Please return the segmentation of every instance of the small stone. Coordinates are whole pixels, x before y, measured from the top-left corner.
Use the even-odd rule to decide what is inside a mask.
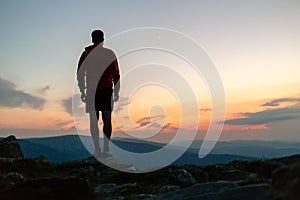
[[[35,161],[42,162],[50,162],[49,159],[48,161],[44,155],[40,155],[35,158],[34,159]]]
[[[114,183],[105,183],[107,184],[102,184],[98,185],[95,189],[95,193],[98,195],[109,195],[114,194],[114,195],[123,193],[132,188],[136,186],[138,184],[134,183],[130,183],[119,185],[118,185]]]
[[[196,181],[190,173],[183,169],[175,169],[177,170],[173,170],[169,171],[171,172],[168,178],[169,183],[181,186],[183,187],[190,186],[196,183]]]
[[[121,196],[111,196],[113,197],[107,197],[103,199],[105,200],[124,200],[125,198]]]
[[[160,189],[161,194],[162,193],[164,193],[176,191],[180,189],[180,187],[176,185],[166,185],[164,186]]]
[[[132,166],[128,168],[124,171],[129,172],[136,172],[138,170],[133,166]]]
[[[154,200],[158,199],[157,195],[147,194],[142,194],[138,195],[138,196],[136,200]]]
[[[105,183],[107,184],[102,184],[97,186],[95,189],[95,193],[98,194],[108,194],[112,193],[116,190],[117,184],[113,183]]]
[[[17,183],[25,181],[25,178],[23,177],[24,176],[16,172],[10,172],[8,173],[7,174],[3,176],[3,179],[14,184]]]

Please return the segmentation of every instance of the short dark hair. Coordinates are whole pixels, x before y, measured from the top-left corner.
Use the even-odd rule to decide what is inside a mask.
[[[104,41],[104,35],[103,31],[99,30],[95,30],[91,33],[92,41],[93,43],[102,42]]]

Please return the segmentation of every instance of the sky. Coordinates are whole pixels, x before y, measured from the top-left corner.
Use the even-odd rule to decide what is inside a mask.
[[[225,123],[220,140],[277,140],[300,141],[300,78],[300,2],[295,0],[264,0],[242,1],[237,0],[183,1],[76,1],[1,0],[0,5],[0,24],[1,28],[0,49],[0,137],[13,134],[19,137],[41,137],[70,134],[77,134],[74,125],[81,130],[88,130],[87,116],[74,118],[72,111],[72,96],[79,109],[83,109],[83,105],[79,100],[76,91],[75,75],[78,60],[85,46],[91,45],[90,33],[95,29],[104,30],[107,40],[125,31],[149,27],[158,27],[184,34],[200,45],[215,65],[223,84],[226,102],[226,120],[219,119]],[[133,136],[163,142],[171,139],[179,128],[193,132],[196,123],[197,139],[203,139],[214,110],[209,90],[204,80],[196,80],[188,69],[188,64],[181,59],[165,53],[149,50],[130,54],[119,59],[121,75],[121,99],[115,104],[114,119],[114,137],[128,136],[124,132],[130,132]],[[147,69],[163,68],[160,64],[167,65],[171,70],[181,73],[189,85],[184,89],[173,83],[173,92],[158,84],[146,85],[137,85],[133,93],[123,93],[134,86],[134,80],[168,80],[176,82],[181,79],[160,72],[156,75],[146,74]],[[148,66],[141,75],[132,73],[131,80],[126,82],[125,72],[132,63],[141,65],[145,62]],[[183,93],[190,89],[195,93],[197,106]],[[124,49],[129,45],[138,44],[138,40],[132,40],[117,44]],[[108,41],[103,45],[118,52]],[[168,38],[174,46],[183,44]],[[200,123],[196,122],[195,115],[200,116]],[[148,43],[153,40],[141,37]]]

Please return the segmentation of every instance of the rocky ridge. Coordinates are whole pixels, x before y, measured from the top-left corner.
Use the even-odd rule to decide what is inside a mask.
[[[157,200],[164,199],[171,200],[198,199],[214,200],[223,199],[294,199],[300,195],[300,155],[268,160],[242,161],[233,161],[227,164],[214,165],[208,166],[184,165],[172,165],[156,171],[148,173],[128,173],[117,171],[102,164],[92,157],[84,159],[61,163],[53,163],[48,161],[45,157],[41,156],[37,158],[24,158],[16,140],[13,135],[0,141],[0,193],[1,199],[112,199]],[[113,162],[111,159],[107,162]]]

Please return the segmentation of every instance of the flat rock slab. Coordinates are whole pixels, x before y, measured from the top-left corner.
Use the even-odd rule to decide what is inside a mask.
[[[170,192],[159,197],[158,199],[163,200],[196,200],[200,199],[211,200],[221,200],[226,199],[241,200],[239,199],[246,200],[250,200],[257,199],[255,200],[265,199],[269,196],[270,192],[270,184],[255,184],[251,185],[241,186],[234,182],[224,181],[219,181],[217,182],[209,182],[200,184],[196,184],[190,187],[179,190],[174,192]]]

